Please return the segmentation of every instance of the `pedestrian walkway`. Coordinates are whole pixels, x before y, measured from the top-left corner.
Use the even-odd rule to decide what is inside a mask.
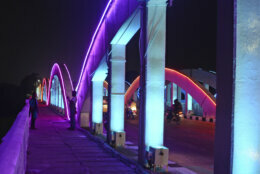
[[[105,174],[114,173],[112,174],[121,173],[127,174],[136,173],[134,168],[129,167],[122,162],[111,153],[107,151],[99,144],[93,141],[89,137],[78,130],[73,131],[66,129],[69,127],[69,123],[61,117],[52,112],[48,107],[40,106],[39,116],[36,121],[36,130],[30,130],[29,143],[27,159],[27,174],[78,174],[85,173],[83,174],[107,173]]]

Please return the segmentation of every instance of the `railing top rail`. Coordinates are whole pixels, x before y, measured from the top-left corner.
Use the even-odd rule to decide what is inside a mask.
[[[29,134],[29,106],[28,101],[27,99],[26,104],[20,113],[18,114],[16,119],[12,126],[2,140],[3,140],[2,144],[0,144],[0,165],[1,173],[4,174],[22,173],[25,169],[25,164],[24,159],[21,159],[22,155],[25,157],[27,157],[23,154],[26,153],[27,143],[28,138]]]

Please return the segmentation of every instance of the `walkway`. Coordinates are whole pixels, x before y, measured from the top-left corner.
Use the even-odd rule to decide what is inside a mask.
[[[133,169],[127,166],[109,152],[105,150],[97,143],[92,141],[88,136],[77,130],[75,131],[71,131],[66,128],[70,125],[59,116],[55,114],[46,107],[41,106],[39,116],[36,122],[37,130],[30,130],[27,165],[27,174],[78,174],[111,173],[111,174],[122,173],[126,174],[135,173]]]

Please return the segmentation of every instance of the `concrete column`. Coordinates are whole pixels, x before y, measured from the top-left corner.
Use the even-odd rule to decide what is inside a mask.
[[[181,100],[181,91],[182,91],[181,87],[177,86],[177,98],[180,102]]]
[[[209,84],[203,83],[205,84],[203,84],[206,89],[209,90]]]
[[[54,106],[54,109],[56,109],[57,101],[57,80],[55,77],[54,82],[54,104],[53,102]]]
[[[165,60],[166,38],[166,0],[149,0],[147,3],[147,45],[146,76],[146,88],[145,111],[145,143],[147,150],[151,147],[159,147],[163,146],[164,124],[164,96],[165,74]]]
[[[217,86],[218,94],[217,98],[216,117],[215,141],[214,148],[214,174],[232,174],[232,170],[233,136],[233,109],[234,89],[233,85],[234,73],[234,62],[235,58],[234,49],[234,35],[235,13],[235,4],[236,0],[218,0],[218,16],[217,47],[217,59],[216,63],[217,67]]]
[[[61,89],[61,85],[59,88],[60,96],[59,102],[60,101],[59,107],[62,109],[63,97]]]
[[[57,100],[57,107],[59,111],[60,105],[60,94],[61,96],[60,89],[60,84],[58,82],[57,89],[58,93]]]
[[[60,83],[58,79],[57,82],[56,88],[57,92],[57,94],[56,98],[57,96],[56,101],[56,110],[58,110],[59,106],[59,84],[60,86],[59,82]]]
[[[97,123],[102,123],[103,117],[103,81],[92,81],[92,91],[93,95],[92,100],[92,121],[94,124]]]
[[[225,173],[240,174],[248,173],[252,174],[256,174],[260,173],[260,126],[259,128],[260,121],[259,117],[260,109],[260,77],[259,79],[260,69],[260,11],[259,0],[218,0],[218,27],[217,60],[217,88],[218,92],[217,101],[216,129],[215,138],[215,154],[214,173],[219,174]]]
[[[114,132],[124,132],[124,104],[125,84],[125,45],[121,45],[117,44],[113,45],[112,43],[111,66],[111,118],[110,123],[111,131]]]
[[[80,111],[78,122],[79,122],[80,127],[85,128],[89,128],[91,126],[92,128],[92,125],[90,124],[92,121],[90,115],[91,117],[92,107],[92,87],[93,86],[89,85],[90,87],[87,91],[85,100],[83,105]]]
[[[171,105],[171,100],[172,92],[171,87],[171,83],[169,83],[166,87],[166,103],[169,108]]]
[[[185,102],[186,100],[185,108],[186,106],[185,110],[186,114],[188,114],[190,110],[191,112],[192,110],[192,96],[188,93],[186,92]]]
[[[55,83],[56,83],[55,88],[56,93],[55,91],[56,95],[56,100],[55,98],[56,102],[55,103],[56,107],[55,105],[56,111],[58,107],[59,93],[59,80],[57,79]]]
[[[92,129],[95,134],[102,135],[103,133],[103,91],[103,85],[104,81],[103,80],[101,81],[92,81],[92,117]]]
[[[62,95],[61,86],[59,86],[59,112],[62,113]]]
[[[237,0],[237,4],[236,12],[237,22],[234,28],[236,28],[236,44],[234,45],[236,48],[236,58],[235,65],[236,69],[235,76],[235,88],[234,111],[234,141],[233,164],[233,174],[253,173],[252,174],[260,173],[260,122],[259,116],[260,110],[260,0]]]
[[[171,106],[173,104],[175,99],[177,99],[177,92],[178,94],[177,89],[177,85],[175,83],[171,83]]]
[[[145,102],[146,96],[145,98],[146,92],[146,57],[147,57],[146,53],[147,45],[146,46],[147,38],[147,14],[146,1],[140,1],[141,16],[140,25],[141,26],[140,33],[140,97],[140,106],[139,119],[139,123],[138,152],[138,162],[142,165],[146,165],[147,163],[146,156],[145,137],[145,111],[146,105],[145,107]]]

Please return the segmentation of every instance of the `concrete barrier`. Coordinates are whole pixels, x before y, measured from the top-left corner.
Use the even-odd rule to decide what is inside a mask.
[[[2,144],[0,144],[0,173],[3,174],[24,174],[26,170],[27,149],[28,145],[29,131],[29,106],[28,101],[26,101],[26,105],[18,115],[15,121],[10,129],[2,140],[3,140]]]

